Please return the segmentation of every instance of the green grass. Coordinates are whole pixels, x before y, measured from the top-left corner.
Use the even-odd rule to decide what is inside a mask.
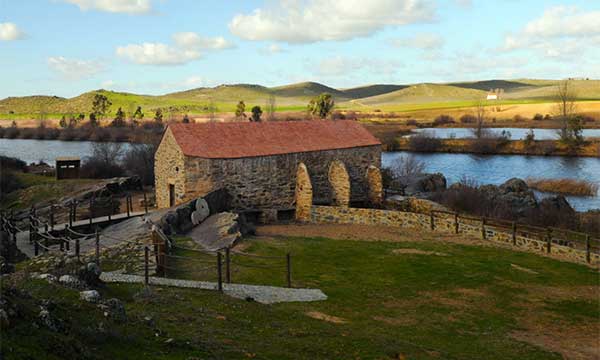
[[[7,333],[4,344],[30,355],[40,348],[57,357],[59,349],[67,354],[93,348],[98,358],[134,359],[142,356],[149,359],[185,359],[190,357],[235,359],[255,356],[262,359],[318,359],[347,358],[378,359],[397,358],[399,353],[410,359],[561,359],[559,354],[516,340],[510,336],[512,331],[523,330],[521,319],[555,317],[554,322],[565,327],[598,322],[597,304],[568,291],[575,286],[598,286],[598,273],[583,266],[560,262],[531,254],[495,248],[422,241],[411,243],[344,241],[319,238],[280,238],[276,240],[253,239],[245,252],[276,257],[292,252],[292,278],[295,287],[321,288],[328,296],[328,301],[309,303],[287,303],[268,306],[231,298],[214,292],[168,288],[154,288],[152,298],[139,297],[140,286],[111,284],[101,291],[104,297],[118,297],[125,302],[130,322],[124,326],[103,319],[94,308],[77,300],[75,292],[36,282],[31,285],[33,289],[59,302],[60,316],[71,319],[69,335],[51,334],[41,329],[32,329],[26,321]],[[284,262],[233,256],[233,282],[278,285],[285,285]],[[192,262],[170,261],[169,265],[179,269],[178,278],[214,280],[215,274],[195,270]],[[547,298],[540,304],[535,298],[540,287],[563,288],[565,299]],[[345,319],[344,324],[335,324],[306,316],[310,310]],[[441,252],[449,256],[439,256],[392,253],[399,248]],[[151,316],[160,332],[154,337],[156,330],[143,322],[145,316]],[[99,337],[92,330],[101,320],[106,331]],[[537,275],[516,270],[510,264],[535,269]],[[27,346],[40,338],[50,339],[37,347]],[[214,258],[198,254],[196,258],[214,264]],[[278,266],[274,269],[241,267],[245,265]],[[179,256],[195,257],[197,253],[178,251]],[[164,342],[173,337],[173,346]]]

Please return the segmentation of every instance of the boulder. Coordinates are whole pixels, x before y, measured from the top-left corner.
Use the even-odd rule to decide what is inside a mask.
[[[56,276],[53,275],[48,273],[44,273],[46,274],[41,274],[37,276],[37,278],[48,281],[50,283],[55,283],[57,280]]]
[[[560,195],[548,197],[541,200],[540,204],[540,208],[542,208],[545,210],[555,211],[562,214],[569,216],[575,214],[575,211],[564,196]]]
[[[110,298],[98,306],[104,310],[104,316],[110,318],[119,323],[123,323],[127,321],[127,317],[124,305],[120,300],[115,298]]]
[[[100,299],[101,297],[97,290],[88,290],[80,292],[80,299],[86,301],[86,302],[97,303]]]
[[[530,191],[530,190],[527,184],[524,180],[517,178],[512,178],[500,185],[499,188],[503,193],[515,193],[526,192]]]
[[[101,271],[100,267],[94,262],[90,262],[79,269],[78,276],[80,280],[89,286],[95,287],[102,284],[102,280],[100,279]]]
[[[81,281],[76,277],[72,275],[62,275],[59,279],[59,283],[63,284],[63,285],[74,288],[81,288],[83,285]]]
[[[445,190],[447,185],[447,181],[443,174],[439,173],[433,174],[422,174],[411,176],[407,176],[401,177],[397,180],[402,188],[404,188],[404,194],[408,196],[441,191]]]

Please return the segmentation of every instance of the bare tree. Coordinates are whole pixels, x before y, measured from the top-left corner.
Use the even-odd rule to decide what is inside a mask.
[[[265,110],[267,114],[267,120],[272,122],[275,118],[276,104],[276,99],[274,95],[270,94],[267,100],[266,107],[265,105]]]
[[[209,120],[210,122],[214,122],[216,119],[216,114],[217,108],[211,96],[208,101],[207,108]]]
[[[555,97],[555,116],[561,119],[562,124],[558,132],[561,139],[568,141],[574,136],[569,129],[569,122],[577,115],[577,106],[575,101],[576,97],[575,91],[573,89],[569,80],[566,80],[559,83],[557,87],[557,91]]]
[[[411,154],[407,155],[403,155],[399,157],[392,163],[390,167],[394,175],[399,177],[412,176],[418,175],[424,173],[426,166],[425,162],[418,160],[414,155]]]
[[[484,124],[487,110],[485,100],[481,99],[476,102],[475,106],[475,110],[476,126],[472,131],[474,136],[479,139],[485,136],[485,131]]]

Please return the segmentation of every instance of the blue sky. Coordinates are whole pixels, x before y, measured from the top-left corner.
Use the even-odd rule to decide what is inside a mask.
[[[224,83],[256,83],[272,86],[304,81],[318,81],[336,87],[349,87],[374,83],[444,82],[502,78],[529,78],[600,77],[600,2],[596,0],[563,1],[533,0],[281,0],[207,1],[185,0],[0,0],[0,97],[45,94],[71,97],[86,91],[100,88],[150,94],[159,94],[202,86],[212,86]]]

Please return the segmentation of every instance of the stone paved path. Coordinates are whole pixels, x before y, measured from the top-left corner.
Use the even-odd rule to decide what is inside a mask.
[[[320,289],[299,289],[268,286],[236,284],[227,284],[223,283],[223,289],[224,293],[235,298],[245,299],[249,297],[260,303],[269,304],[284,302],[301,302],[322,301],[328,298]],[[217,290],[217,283],[210,282],[174,279],[154,277],[150,277],[148,282],[152,285],[169,286],[185,288],[192,288],[208,290]],[[112,272],[105,272],[101,274],[101,279],[106,282],[129,283],[144,283],[144,276],[123,274]]]

